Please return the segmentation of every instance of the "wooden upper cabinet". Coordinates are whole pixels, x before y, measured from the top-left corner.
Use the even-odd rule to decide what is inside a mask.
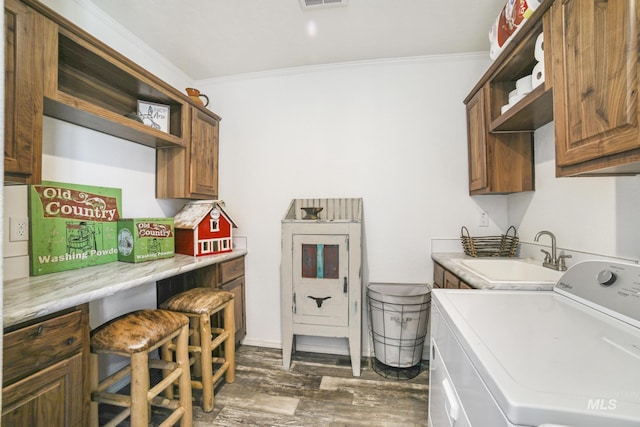
[[[59,30],[46,53],[53,56],[46,62],[50,65],[45,76],[44,114],[56,118],[153,148],[186,147],[184,129],[188,124],[185,112],[188,106],[185,96],[135,63],[86,33],[67,23],[67,27],[59,23]],[[138,100],[169,106],[168,131],[164,131],[145,124],[130,116],[138,113]]]
[[[41,178],[41,154],[44,71],[44,45],[46,37],[55,33],[56,26],[31,8],[16,0],[6,0],[4,4],[5,14],[5,141],[4,162],[5,182],[28,184],[40,183]]]
[[[467,105],[468,143],[469,183],[469,190],[471,194],[486,189],[488,185],[486,168],[487,166],[487,151],[486,142],[488,135],[486,127],[486,118],[484,96],[484,92],[481,88],[474,96]]]
[[[158,150],[156,157],[156,198],[216,199],[218,195],[218,161],[220,117],[209,111],[196,107],[190,107],[189,112],[191,118],[190,122],[188,144],[187,149],[173,148]]]
[[[640,173],[640,147],[638,95],[638,39],[638,10],[635,2],[623,0],[613,0],[606,2],[592,2],[576,0],[555,1],[552,8],[553,77],[557,175]]]
[[[191,150],[190,173],[190,191],[192,197],[217,198],[218,194],[218,162],[219,140],[219,119],[194,108],[191,123]]]
[[[479,90],[467,103],[468,141],[469,191],[470,195],[493,194],[502,194],[534,190],[533,140],[531,132],[504,133],[490,133],[488,129],[490,118],[488,104],[490,94],[489,83]]]
[[[495,194],[504,194],[535,190],[534,170],[533,131],[553,120],[552,85],[547,81],[538,86],[504,112],[502,107],[509,103],[509,94],[514,91],[518,80],[531,75],[537,63],[534,53],[538,35],[549,32],[550,20],[547,12],[551,1],[543,3],[526,22],[522,28],[505,47],[503,51],[464,100],[467,111],[469,190],[470,195]],[[551,49],[545,49],[545,57],[550,56]],[[545,74],[549,67],[545,58]]]
[[[52,117],[170,153],[166,156],[159,156],[158,173],[168,179],[158,180],[158,197],[217,198],[218,132],[219,116],[194,104],[188,97],[36,0],[5,0],[5,183],[38,184],[41,180],[43,114]],[[145,125],[136,116],[139,100],[169,106],[168,125],[166,131]]]

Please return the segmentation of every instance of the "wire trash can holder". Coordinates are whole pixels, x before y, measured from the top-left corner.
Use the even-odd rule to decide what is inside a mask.
[[[476,257],[514,257],[516,253],[519,241],[515,227],[511,226],[507,229],[506,233],[499,236],[488,236],[472,237],[466,227],[462,225],[461,232],[461,240],[465,255]],[[512,230],[513,234],[509,234]]]
[[[416,377],[422,370],[422,355],[430,312],[431,290],[429,286],[421,284],[370,283],[367,288],[367,296],[369,320],[369,331],[373,341],[374,349],[373,369],[380,375],[386,378],[409,379]]]

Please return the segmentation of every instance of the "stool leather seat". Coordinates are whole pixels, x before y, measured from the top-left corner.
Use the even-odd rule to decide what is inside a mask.
[[[161,305],[163,308],[174,311],[191,313],[196,314],[212,314],[220,308],[225,303],[234,298],[233,294],[227,291],[221,290],[216,290],[208,288],[195,288],[173,296]]]
[[[91,344],[91,351],[95,353],[119,353],[128,355],[133,353],[145,351],[154,346],[164,338],[188,323],[188,318],[175,312],[167,310],[153,310],[147,309],[128,313],[98,328],[92,333]]]

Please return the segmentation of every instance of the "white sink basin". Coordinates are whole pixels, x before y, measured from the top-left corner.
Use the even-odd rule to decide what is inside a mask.
[[[555,284],[564,273],[547,268],[531,260],[514,258],[515,259],[500,259],[484,258],[482,259],[454,259],[452,260],[488,282],[495,283],[521,283],[544,284]]]

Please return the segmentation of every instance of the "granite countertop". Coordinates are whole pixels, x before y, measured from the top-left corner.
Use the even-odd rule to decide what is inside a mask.
[[[470,286],[476,289],[491,289],[514,290],[547,291],[552,290],[554,285],[546,283],[533,284],[529,283],[521,283],[515,282],[511,283],[499,282],[490,282],[475,274],[470,270],[453,261],[455,259],[479,259],[468,256],[463,253],[432,253],[431,258],[443,267],[460,278]]]
[[[132,263],[118,262],[39,276],[34,276],[8,281],[3,284],[3,324],[4,328],[78,305],[103,298],[143,284],[160,280],[190,271],[243,256],[248,252],[244,249],[221,254],[198,257],[176,254],[175,257],[141,263]]]

